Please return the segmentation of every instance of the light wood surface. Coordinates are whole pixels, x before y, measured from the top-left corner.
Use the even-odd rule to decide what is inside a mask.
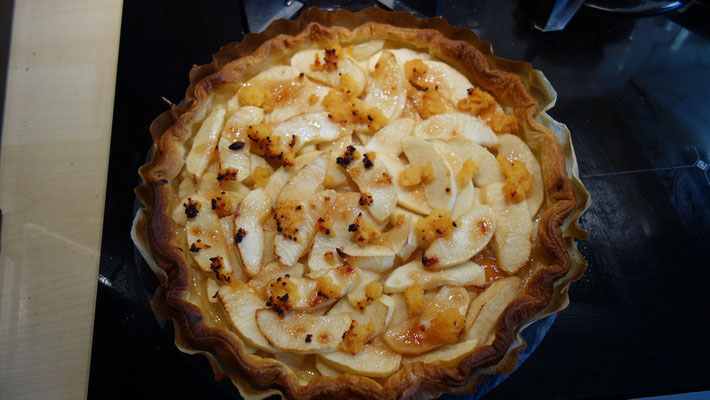
[[[101,236],[122,5],[120,0],[15,0],[5,108],[0,151],[0,208],[3,213],[0,256],[0,399],[76,399],[86,397]]]

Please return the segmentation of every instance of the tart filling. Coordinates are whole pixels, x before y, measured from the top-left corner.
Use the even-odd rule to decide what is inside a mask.
[[[529,96],[511,102],[511,95],[475,83],[471,70],[449,62],[392,34],[357,36],[348,31],[314,27],[299,36],[301,41],[284,52],[262,47],[272,58],[241,58],[195,88],[196,102],[159,141],[163,157],[152,160],[150,177],[156,189],[149,230],[152,248],[160,260],[177,260],[179,274],[164,301],[185,328],[186,341],[198,342],[199,331],[224,334],[239,345],[214,348],[244,362],[240,371],[260,385],[282,385],[290,396],[309,397],[309,388],[326,383],[352,391],[360,383],[373,396],[402,395],[424,377],[443,387],[468,386],[466,379],[452,384],[439,368],[451,368],[487,358],[502,330],[509,333],[532,313],[534,301],[521,302],[529,288],[542,288],[540,273],[555,257],[539,227],[555,225],[547,211],[570,191],[559,159],[540,161],[550,145],[554,156],[557,144],[548,137],[530,148]],[[276,364],[288,378],[284,381],[267,371]],[[550,191],[548,180],[559,178],[557,190]],[[337,381],[332,376],[366,377]],[[199,314],[199,327],[188,320]]]

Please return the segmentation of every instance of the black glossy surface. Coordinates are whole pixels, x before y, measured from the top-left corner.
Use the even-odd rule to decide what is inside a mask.
[[[590,265],[586,275],[570,288],[571,305],[559,315],[540,346],[515,374],[485,397],[492,399],[524,399],[626,397],[710,389],[710,369],[706,365],[710,350],[703,342],[710,335],[708,282],[710,277],[710,178],[695,164],[698,158],[710,162],[710,8],[695,2],[677,12],[644,19],[615,18],[583,10],[563,32],[545,34],[530,28],[537,16],[534,2],[513,0],[478,2],[444,0],[441,13],[452,24],[474,29],[483,39],[492,42],[497,56],[528,61],[544,72],[560,95],[550,114],[570,127],[582,178],[594,201],[581,221],[592,237],[578,246]],[[134,203],[132,188],[139,182],[135,170],[144,161],[150,142],[147,129],[152,119],[165,109],[161,95],[177,103],[183,96],[191,63],[205,63],[221,44],[242,38],[242,14],[237,2],[225,0],[199,4],[162,1],[144,2],[125,0],[97,304],[89,390],[89,398],[190,397],[227,398],[230,386],[213,384],[206,361],[180,353],[151,313],[144,290],[150,277],[135,260],[129,233]]]

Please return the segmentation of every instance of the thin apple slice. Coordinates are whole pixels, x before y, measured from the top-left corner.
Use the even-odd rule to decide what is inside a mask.
[[[271,209],[271,199],[262,188],[253,191],[242,200],[237,207],[234,220],[236,244],[241,261],[244,268],[248,275],[252,276],[258,274],[261,267],[264,249],[264,238],[263,221],[268,215]]]
[[[451,213],[451,218],[455,220],[459,219],[463,215],[472,208],[475,204],[475,193],[474,186],[472,181],[468,181],[462,186],[459,185],[456,201],[453,209]]]
[[[395,257],[395,252],[389,247],[378,245],[370,245],[363,247],[356,244],[349,244],[340,248],[340,254],[342,254],[349,265],[374,272],[383,272],[388,270],[393,266]]]
[[[284,232],[274,238],[274,252],[278,260],[284,265],[292,265],[303,255],[310,245],[315,233],[315,226],[320,210],[325,205],[322,197],[313,198],[313,194],[317,192],[325,177],[327,154],[321,154],[303,167],[294,175],[289,180],[281,191],[274,206],[276,212],[288,219],[288,213],[280,214],[279,210],[280,204],[284,207],[294,207],[295,211],[301,214],[302,218],[293,232]],[[305,199],[312,199],[310,202]],[[297,209],[298,205],[302,208]]]
[[[447,113],[437,114],[429,118],[418,123],[414,130],[414,136],[429,139],[439,139],[446,140],[458,137],[466,138],[480,145],[488,147],[495,147],[499,144],[499,140],[495,133],[480,118],[459,112],[445,112]]]
[[[354,307],[357,306],[358,302],[365,300],[367,297],[366,290],[365,288],[370,282],[379,280],[381,274],[376,272],[371,271],[362,269],[360,273],[359,279],[355,287],[347,295],[347,299],[350,305]]]
[[[518,160],[524,162],[526,168],[533,176],[533,185],[532,194],[525,199],[527,203],[531,218],[535,216],[543,200],[544,194],[544,189],[543,185],[541,167],[534,155],[526,143],[522,141],[519,137],[511,134],[505,134],[500,136],[500,146],[498,152],[499,155],[503,155],[506,159],[513,160]]]
[[[411,215],[403,214],[399,225],[396,225],[391,229],[383,234],[382,239],[382,244],[390,249],[397,254],[408,242],[409,234],[411,230],[412,221],[413,219]]]
[[[193,139],[192,147],[185,160],[186,169],[196,182],[198,181],[209,164],[216,147],[218,143],[224,122],[226,111],[225,106],[219,106],[214,109],[210,115],[206,117]]]
[[[416,123],[412,118],[402,117],[390,122],[374,134],[366,147],[368,151],[374,151],[378,153],[388,153],[397,156],[403,152],[401,141],[403,137],[411,136]]]
[[[452,104],[456,105],[458,101],[468,96],[467,90],[472,87],[471,82],[461,73],[449,65],[440,61],[430,60],[423,60],[424,64],[428,67],[427,75],[431,79],[438,85],[438,89],[442,96]]]
[[[483,147],[466,138],[460,137],[447,139],[446,143],[453,152],[455,153],[463,160],[470,158],[480,166],[473,176],[473,182],[477,187],[481,187],[491,183],[501,183],[505,181],[505,178],[501,171],[500,165],[493,154]]]
[[[372,56],[376,53],[381,51],[384,45],[384,40],[372,40],[353,46],[352,50],[351,55],[355,60],[360,61],[366,60]]]
[[[273,200],[278,198],[278,196],[285,185],[291,177],[294,169],[290,167],[279,167],[269,178],[269,180],[264,188],[265,193]]]
[[[368,69],[371,73],[375,71],[375,67],[377,63],[380,59],[382,55],[385,51],[390,52],[394,55],[397,62],[401,67],[408,61],[415,59],[430,60],[431,56],[427,53],[419,52],[410,49],[404,48],[399,49],[389,49],[382,51],[376,53],[369,58],[368,63]]]
[[[337,249],[349,243],[353,243],[352,232],[349,231],[349,226],[360,213],[365,211],[359,206],[360,194],[355,192],[343,193],[337,193],[333,192],[329,202],[327,211],[322,214],[322,219],[319,223],[321,227],[315,237],[309,253],[308,265],[310,272],[316,272],[335,268],[343,265],[343,261],[337,253]]]
[[[347,166],[347,171],[351,178],[357,185],[361,192],[370,196],[371,200],[367,206],[368,211],[376,221],[381,222],[385,221],[396,207],[397,199],[397,195],[393,181],[392,176],[387,168],[385,163],[377,159],[377,153],[373,152],[368,152],[364,153],[364,149],[360,153],[362,156],[362,162],[358,159],[351,160]]]
[[[378,344],[366,344],[363,350],[354,355],[341,350],[330,353],[318,355],[318,358],[324,361],[327,365],[331,365],[335,368],[358,375],[370,377],[386,377],[394,373],[399,369],[402,357],[388,348],[384,343]]]
[[[250,156],[251,140],[249,140],[245,128],[250,125],[262,123],[264,116],[263,108],[251,106],[244,106],[233,113],[226,122],[221,134],[219,141],[219,164],[221,169],[232,169],[237,170],[236,181],[241,183],[250,173]]]
[[[473,262],[469,261],[451,268],[439,271],[431,271],[425,268],[418,259],[394,269],[385,282],[383,290],[387,293],[396,293],[403,292],[408,287],[417,282],[422,289],[427,290],[446,285],[460,286],[475,285],[481,285],[485,283],[485,271],[481,266]]]
[[[387,323],[387,318],[389,314],[389,306],[387,305],[379,299],[368,305],[365,309],[361,311],[349,303],[348,299],[343,298],[336,303],[327,314],[336,314],[347,313],[355,321],[360,325],[366,326],[371,323],[374,325],[374,331],[367,337],[367,341],[377,336],[384,331]]]
[[[297,152],[303,148],[307,144],[332,141],[338,138],[343,131],[341,125],[330,120],[326,111],[299,114],[292,117],[276,126],[273,131],[273,135],[279,139],[283,143],[288,143],[292,150]]]
[[[238,252],[235,241],[234,230],[233,215],[227,216],[219,219],[220,225],[222,232],[223,238],[227,246],[228,251],[230,255],[230,259],[233,263],[232,279],[243,280],[247,279],[244,273],[244,269],[238,256],[236,256]]]
[[[313,71],[311,67],[317,58],[323,64],[326,50],[314,49],[307,49],[296,53],[291,59],[291,65],[295,67],[311,79],[317,82],[336,88],[340,87],[340,77],[346,74],[352,77],[355,84],[353,95],[358,97],[364,90],[367,83],[367,76],[354,59],[347,55],[341,55],[337,61],[337,68],[331,71]]]
[[[421,354],[443,345],[452,340],[456,340],[458,335],[447,334],[439,330],[450,322],[445,316],[453,310],[461,317],[465,316],[470,302],[470,297],[466,289],[461,287],[443,286],[434,296],[427,295],[426,306],[419,318],[409,318],[396,324],[390,324],[391,328],[386,331],[382,337],[392,349],[401,354]],[[454,320],[458,326],[447,326],[447,330],[452,330],[454,334],[459,330],[464,328],[465,323],[458,325],[458,321]]]
[[[289,313],[282,315],[272,310],[262,309],[255,312],[257,326],[270,345],[283,350],[299,353],[308,354],[330,352],[336,350],[343,339],[343,334],[349,329],[352,319],[348,313],[317,316],[305,313]]]
[[[384,50],[375,65],[373,74],[373,78],[368,85],[367,92],[364,101],[367,105],[378,108],[388,120],[393,120],[399,117],[403,110],[406,102],[406,91],[404,87],[405,80],[403,68],[398,64],[394,54],[388,50]]]
[[[464,336],[466,340],[476,339],[480,340],[481,344],[488,344],[498,320],[504,311],[517,294],[521,285],[521,280],[517,277],[508,277],[496,281],[473,300],[469,309],[466,320],[466,327],[464,332]]]
[[[217,296],[234,327],[242,338],[249,344],[260,349],[271,353],[275,353],[281,351],[271,346],[258,328],[255,316],[256,311],[265,308],[265,301],[259,296],[248,286],[240,282],[233,285],[224,285],[218,290]]]
[[[214,273],[219,280],[232,280],[232,275],[235,271],[230,253],[222,231],[220,222],[216,213],[211,209],[209,200],[201,194],[196,193],[183,201],[183,208],[187,216],[186,225],[187,237],[190,253],[203,271],[210,273]],[[237,273],[242,273],[240,269]]]
[[[324,308],[334,303],[354,289],[359,281],[359,277],[360,273],[358,269],[349,266],[340,267],[315,273],[313,272],[307,274],[307,278],[297,279],[293,281],[299,286],[299,295],[297,301],[293,304],[293,309],[298,310],[306,310],[310,311]],[[321,279],[325,279],[324,282],[328,287],[321,287]],[[334,291],[330,293],[322,293],[327,290]]]
[[[379,153],[378,157],[386,166],[392,176],[395,183],[395,187],[397,196],[397,203],[403,207],[423,215],[428,215],[432,210],[427,201],[424,191],[421,187],[417,186],[413,188],[407,188],[397,184],[399,176],[406,166],[397,156],[389,153]]]
[[[431,144],[421,137],[407,137],[402,139],[402,143],[405,154],[411,165],[423,166],[431,162],[434,175],[434,179],[428,182],[422,184],[427,201],[431,208],[436,208],[451,211],[455,204],[457,190],[457,186],[455,172],[438,151]]]
[[[438,269],[444,268],[459,264],[469,259],[483,249],[491,239],[496,231],[496,218],[492,209],[486,205],[481,205],[472,208],[458,220],[457,227],[453,229],[452,238],[437,238],[424,252],[422,258],[429,268]]]
[[[315,366],[317,371],[323,376],[334,377],[338,377],[344,373],[328,364],[320,358],[316,356],[316,361]]]
[[[475,351],[479,343],[479,339],[471,339],[457,343],[448,344],[426,353],[412,357],[409,357],[402,360],[403,365],[407,365],[416,362],[421,362],[425,364],[436,364],[437,366],[452,367],[458,365],[462,359]]]
[[[508,203],[503,195],[503,183],[488,184],[483,189],[483,201],[490,206],[495,216],[496,226],[492,241],[499,267],[508,273],[513,274],[528,262],[532,247],[532,223],[526,199],[516,203]]]
[[[258,274],[249,279],[248,284],[258,293],[263,293],[265,285],[274,280],[289,275],[289,278],[294,277],[302,277],[305,271],[305,266],[300,263],[296,263],[291,266],[283,266],[277,262],[272,262],[261,268]]]

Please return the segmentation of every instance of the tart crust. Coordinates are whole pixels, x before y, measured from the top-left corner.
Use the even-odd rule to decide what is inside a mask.
[[[509,62],[490,56],[490,49],[471,32],[452,28],[440,19],[421,21],[406,13],[388,13],[381,10],[366,10],[360,13],[307,11],[299,22],[278,21],[260,35],[248,35],[243,42],[226,45],[214,56],[211,64],[193,68],[183,106],[176,105],[153,121],[150,131],[154,141],[150,161],[138,170],[144,182],[135,191],[148,213],[144,231],[154,260],[166,275],[151,304],[158,316],[174,321],[177,346],[187,351],[206,354],[218,378],[230,377],[244,394],[281,392],[288,398],[321,398],[338,396],[368,398],[434,397],[443,392],[472,392],[484,373],[511,372],[517,361],[517,352],[514,342],[519,329],[549,310],[553,293],[565,291],[570,282],[580,277],[585,266],[572,270],[568,249],[573,238],[563,238],[562,224],[580,208],[572,181],[568,178],[563,151],[554,133],[536,122],[540,107],[520,76],[491,66],[510,67]],[[177,177],[184,164],[185,143],[193,133],[194,126],[205,118],[205,109],[211,97],[231,84],[248,79],[267,66],[314,43],[322,47],[335,41],[355,44],[381,38],[427,52],[465,73],[474,84],[493,93],[499,103],[511,108],[520,122],[520,135],[536,155],[542,168],[545,198],[537,229],[536,244],[544,263],[527,278],[517,297],[510,303],[498,321],[493,342],[481,347],[452,368],[416,362],[406,365],[384,381],[348,374],[337,377],[317,376],[304,386],[296,374],[279,361],[250,354],[237,336],[223,329],[208,326],[204,311],[187,300],[191,279],[187,256],[175,239],[176,224],[168,213],[177,191]],[[383,21],[361,23],[365,19]],[[395,26],[407,22],[411,27]]]

